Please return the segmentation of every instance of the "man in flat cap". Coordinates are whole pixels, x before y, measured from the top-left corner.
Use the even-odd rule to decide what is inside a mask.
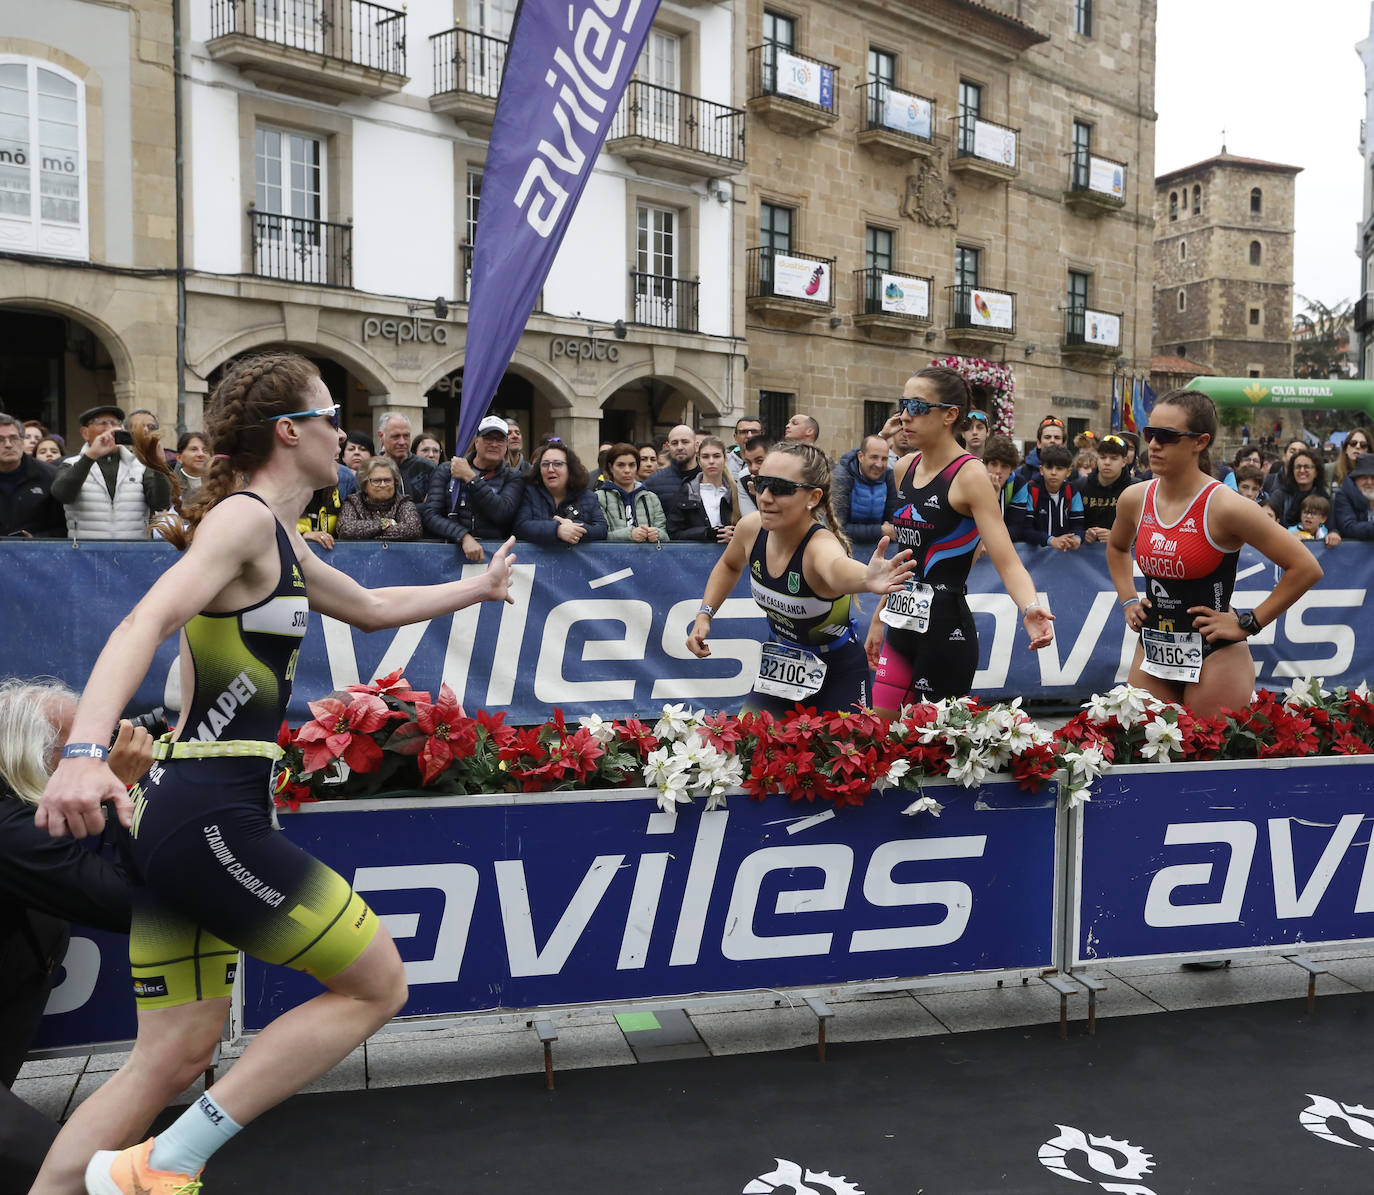
[[[79,418],[81,436],[84,442],[80,454],[64,459],[52,484],[52,496],[64,504],[69,538],[83,540],[149,539],[149,522],[153,513],[169,509],[172,500],[170,483],[164,474],[146,468],[132,450],[130,436],[123,430],[124,412],[116,405],[100,405],[84,411]]]

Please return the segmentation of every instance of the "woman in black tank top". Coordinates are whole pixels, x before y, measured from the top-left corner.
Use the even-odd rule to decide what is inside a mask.
[[[131,830],[137,879],[130,949],[139,1017],[138,1040],[128,1062],[72,1115],[48,1154],[37,1184],[45,1190],[197,1190],[204,1162],[231,1134],[336,1064],[400,1010],[407,997],[404,968],[391,937],[344,879],[272,830],[269,777],[277,727],[289,697],[295,647],[308,624],[307,608],[371,631],[435,618],[483,600],[510,600],[510,541],[496,553],[486,574],[470,581],[369,591],[307,550],[296,524],[315,490],[334,483],[340,440],[338,411],[313,364],[293,354],[276,354],[238,362],[229,369],[206,408],[206,427],[215,450],[198,495],[164,537],[185,550],[113,632],[94,667],[72,724],[69,741],[40,801],[35,822],[54,837],[102,830],[106,801]],[[327,990],[272,1022],[194,1106],[159,1136],[132,1147],[162,1109],[208,1067],[226,1016],[238,949],[310,972]],[[182,632],[181,647],[186,706],[173,742],[162,745],[160,761],[134,788],[138,819],[125,787],[108,767],[104,744],[166,637]],[[223,501],[243,489],[257,500]]]
[[[929,366],[907,380],[899,407],[903,426],[914,452],[900,460],[895,470],[903,503],[893,517],[899,546],[911,551],[916,568],[905,591],[890,597],[875,610],[865,642],[868,663],[877,671],[873,702],[876,712],[893,718],[905,704],[964,695],[970,690],[978,660],[977,634],[965,597],[965,582],[980,540],[1021,612],[1032,650],[1053,641],[1052,615],[1038,600],[1032,580],[1016,554],[1002,520],[996,490],[980,461],[965,452],[954,434],[967,424],[970,397],[966,382],[955,370]]]
[[[867,663],[849,614],[850,595],[866,591],[884,595],[901,589],[912,566],[908,551],[884,560],[887,539],[882,541],[866,566],[852,559],[830,501],[830,463],[820,450],[798,441],[774,444],[754,481],[759,510],[742,519],[707,581],[703,602],[686,641],[689,649],[701,659],[711,655],[707,641],[713,616],[748,567],[755,599],[767,615],[772,638],[762,650],[759,675],[746,706],[781,713],[799,705],[835,712],[869,704]],[[823,512],[830,526],[818,523]]]

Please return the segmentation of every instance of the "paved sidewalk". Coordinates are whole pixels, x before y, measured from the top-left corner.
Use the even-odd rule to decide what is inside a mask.
[[[818,1020],[799,998],[761,992],[727,1004],[683,1002],[688,1015],[676,1046],[635,1031],[640,1022],[604,1011],[574,1011],[557,1019],[558,1040],[552,1046],[554,1071],[641,1064],[662,1059],[784,1050],[816,1044]],[[524,1022],[471,1018],[458,1022],[395,1025],[378,1034],[305,1091],[338,1091],[409,1086],[544,1072],[543,1052],[537,1035]],[[1057,1029],[1060,996],[1042,981],[997,983],[974,977],[934,987],[829,1000],[828,1044],[836,1052],[844,1043],[936,1035],[1023,1026],[1052,1037]],[[1111,1034],[1113,1018],[1178,1010],[1282,1000],[1303,1003],[1309,976],[1296,965],[1272,958],[1236,959],[1228,969],[1185,971],[1172,961],[1125,964],[1091,971],[1109,985],[1098,1002],[1099,1034]],[[123,1062],[123,1053],[35,1060],[23,1067],[14,1092],[49,1116],[64,1118]],[[1374,990],[1374,946],[1309,952],[1330,971],[1317,979],[1317,1016],[1325,998]],[[1087,1010],[1086,991],[1070,998],[1070,1034],[1082,1034]],[[228,1066],[243,1049],[243,1043],[226,1046],[222,1065]],[[653,1009],[664,1024],[672,1019],[662,1004]],[[200,1089],[199,1083],[182,1096],[188,1102]]]

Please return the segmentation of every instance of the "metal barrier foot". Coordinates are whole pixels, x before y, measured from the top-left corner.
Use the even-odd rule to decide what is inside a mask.
[[[1097,977],[1085,974],[1075,973],[1072,977],[1088,991],[1088,1010],[1087,1031],[1090,1036],[1096,1033],[1097,995],[1107,989],[1107,984]]]
[[[814,997],[805,997],[804,1002],[816,1017],[818,1021],[817,1054],[818,1061],[823,1064],[826,1060],[826,1032],[827,1022],[834,1015],[822,999]]]
[[[1080,992],[1079,986],[1071,978],[1053,973],[1041,975],[1040,979],[1059,994],[1059,1028],[1058,1032],[1061,1039],[1067,1039],[1067,998]]]
[[[557,1031],[549,1020],[537,1020],[532,1023],[532,1027],[538,1036],[543,1046],[543,1052],[546,1090],[551,1091],[555,1089],[552,1055],[552,1043],[558,1040]]]
[[[1304,969],[1308,974],[1308,981],[1306,1001],[1306,1011],[1310,1014],[1315,1012],[1316,986],[1316,980],[1319,975],[1328,973],[1326,968],[1318,962],[1304,956],[1288,955],[1283,958],[1287,961]]]

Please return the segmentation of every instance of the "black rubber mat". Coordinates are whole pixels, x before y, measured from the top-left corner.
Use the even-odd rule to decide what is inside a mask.
[[[452,1084],[296,1097],[250,1127],[216,1157],[206,1173],[206,1195],[263,1191],[510,1193],[552,1192],[561,1195],[956,1195],[1106,1191],[1161,1195],[1374,1191],[1374,994],[1322,998],[1311,1017],[1299,1001],[1108,1019],[1091,1039],[1076,1024],[1065,1042],[1048,1026],[832,1046],[824,1066],[807,1050],[561,1072],[553,1094],[533,1075]]]

